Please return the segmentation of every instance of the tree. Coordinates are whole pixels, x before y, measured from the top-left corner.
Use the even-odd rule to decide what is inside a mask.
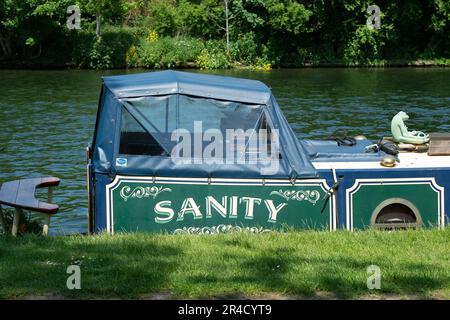
[[[224,16],[224,21],[225,27],[219,27],[225,31],[226,39],[226,47],[228,52],[230,48],[230,37],[231,31],[237,24],[242,25],[246,24],[253,28],[260,26],[264,24],[264,20],[256,14],[248,10],[247,11],[247,6],[264,6],[265,2],[262,0],[223,0]],[[231,24],[232,20],[236,21],[233,25]]]
[[[85,12],[90,15],[95,17],[95,22],[96,26],[95,31],[97,37],[101,37],[101,25],[103,20],[105,16],[110,18],[115,18],[123,16],[124,5],[122,0],[81,0],[81,13],[82,17]]]
[[[224,16],[222,18],[222,14],[218,14],[217,10],[212,9],[213,6],[208,6],[209,11],[206,11],[211,19],[216,25],[219,29],[224,31],[225,32],[226,42],[226,48],[228,52],[230,48],[230,34],[231,20],[234,19],[234,15],[230,12],[230,7],[233,0],[219,0],[222,2],[223,10],[223,14]],[[223,19],[223,22],[219,22],[219,21]]]
[[[231,19],[235,18],[234,17],[229,15],[229,1],[232,1],[230,0],[224,0],[225,18],[225,25],[226,39],[226,43],[227,51],[229,51],[230,47],[229,26],[230,20]]]
[[[41,39],[38,39],[41,30],[46,29],[49,25],[60,26],[65,23],[66,8],[73,2],[69,0],[24,0],[20,1],[8,0],[0,0],[0,45],[2,54],[4,58],[11,58],[14,52],[12,40],[16,40],[23,38],[27,39],[20,45],[42,45]],[[40,46],[39,51],[42,51]]]
[[[267,9],[269,13],[269,20],[268,22],[272,30],[297,35],[306,29],[306,23],[309,19],[313,12],[306,9],[304,5],[293,1],[287,1],[269,0],[267,4]]]

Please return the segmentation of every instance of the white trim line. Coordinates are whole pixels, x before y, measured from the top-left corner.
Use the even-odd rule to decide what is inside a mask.
[[[384,167],[380,164],[380,160],[370,161],[352,161],[350,158],[349,161],[318,161],[312,163],[317,170],[324,170],[333,168],[338,169],[355,169],[359,170],[366,169],[383,169],[387,171],[398,169],[416,169],[439,168],[450,169],[450,156],[428,156],[427,153],[419,153],[407,152],[405,153],[399,153],[398,156],[400,162],[396,162],[396,167]]]

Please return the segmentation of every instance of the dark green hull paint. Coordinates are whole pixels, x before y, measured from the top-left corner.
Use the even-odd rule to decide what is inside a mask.
[[[388,182],[369,183],[361,182],[359,187],[353,191],[349,189],[347,197],[349,202],[347,210],[348,218],[354,220],[346,223],[351,229],[364,229],[371,225],[372,216],[379,205],[383,202],[389,202],[389,199],[396,199],[397,202],[405,200],[415,207],[420,215],[421,223],[421,227],[435,227],[441,225],[439,220],[444,219],[441,206],[443,201],[443,196],[441,188],[430,181],[420,181],[415,184],[412,182],[404,182],[402,183]]]
[[[286,181],[266,181],[262,186],[262,181],[238,180],[214,181],[209,184],[205,179],[172,182],[159,177],[154,183],[152,178],[145,179],[121,177],[107,186],[108,204],[108,230],[115,232],[149,231],[175,233],[213,233],[233,230],[259,232],[284,229],[322,229],[329,230],[334,221],[333,198],[326,197],[328,188],[324,180],[305,181],[299,182],[294,185]],[[253,210],[251,210],[249,203],[253,203]]]

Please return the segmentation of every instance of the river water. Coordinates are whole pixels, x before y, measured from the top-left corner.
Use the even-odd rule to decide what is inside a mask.
[[[62,185],[55,190],[55,202],[61,206],[60,212],[52,219],[51,234],[66,234],[87,231],[87,197],[85,179],[85,148],[92,140],[102,75],[123,74],[129,72],[142,72],[142,70],[96,71],[80,70],[44,71],[0,70],[0,183],[10,180],[44,175],[61,177]],[[219,74],[258,79],[270,86],[277,100],[299,138],[324,138],[341,128],[347,129],[350,135],[363,134],[374,139],[389,134],[391,117],[400,110],[407,112],[411,118],[408,123],[409,128],[427,131],[450,132],[450,68],[343,69],[287,69],[264,72],[227,70],[213,72]]]

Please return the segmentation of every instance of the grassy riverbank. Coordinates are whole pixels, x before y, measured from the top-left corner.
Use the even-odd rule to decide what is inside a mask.
[[[53,237],[28,236],[15,238],[9,237],[0,237],[0,298],[10,298],[52,296],[63,298],[143,298],[147,297],[182,298],[253,297],[332,297],[347,298],[382,297],[450,298],[450,229],[442,230],[391,232],[316,232],[276,233],[256,235],[246,234],[231,234],[208,236],[178,236],[141,234]],[[73,264],[79,265],[81,270],[81,290],[70,290],[66,289],[67,267]],[[367,267],[371,265],[378,265],[381,270],[381,290],[367,290],[367,276]]]

